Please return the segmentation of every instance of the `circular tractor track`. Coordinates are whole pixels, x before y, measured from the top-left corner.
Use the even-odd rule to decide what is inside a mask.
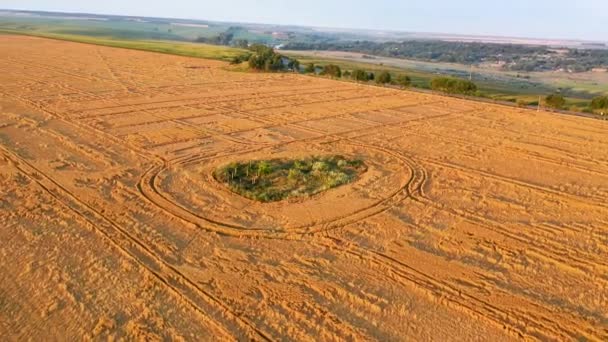
[[[199,163],[206,160],[213,160],[220,157],[186,157],[179,160],[152,167],[139,179],[138,188],[142,195],[162,210],[186,222],[221,235],[244,237],[283,238],[295,238],[299,236],[334,230],[379,214],[409,198],[423,195],[422,188],[427,177],[426,172],[416,162],[400,153],[382,147],[349,141],[343,141],[345,144],[370,150],[375,150],[388,155],[401,161],[404,166],[409,170],[410,175],[409,179],[384,197],[367,206],[322,222],[294,227],[286,231],[274,230],[262,227],[250,227],[224,222],[195,213],[173,200],[163,192],[159,185],[159,176],[171,167]],[[220,156],[227,157],[243,154],[248,152],[237,152]]]

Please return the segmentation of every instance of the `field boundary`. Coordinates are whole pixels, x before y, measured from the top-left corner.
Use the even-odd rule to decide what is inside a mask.
[[[175,51],[164,51],[157,49],[123,45],[131,42],[136,43],[159,43],[179,45],[180,44],[188,44],[188,42],[181,42],[141,40],[119,40],[107,37],[108,41],[95,41],[95,38],[91,38],[84,36],[68,36],[38,33],[32,33],[14,30],[4,29],[0,29],[0,34],[9,34],[26,36],[85,44],[118,48],[179,56],[228,62],[230,60],[223,56],[214,58],[211,56],[202,56],[190,53]],[[460,99],[497,105],[505,106],[513,108],[538,112],[537,108],[533,106],[520,106],[512,102],[473,96],[445,93],[417,87],[409,87],[404,89],[397,86],[383,85],[378,85],[339,78],[333,78],[321,77],[324,78],[342,82],[353,83],[365,86],[393,89]],[[558,109],[553,109],[541,108],[540,112],[544,112],[561,114],[581,117],[602,120],[608,120],[607,117],[597,114]],[[189,43],[195,46],[204,46],[227,50],[234,50],[235,53],[242,51],[236,48],[197,43]],[[304,74],[297,73],[298,75],[312,77],[320,77],[316,75]]]
[[[83,36],[40,33],[33,33],[0,28],[0,34],[17,35],[47,39],[99,46],[157,53],[168,55],[174,55],[187,57],[222,61],[226,62],[230,61],[233,56],[218,56],[214,58],[213,55],[205,56],[201,56],[194,53],[190,53],[171,50],[162,51],[162,48],[148,48],[129,45],[129,44],[144,43],[157,44],[184,45],[189,44],[198,48],[206,47],[220,50],[233,51],[237,55],[245,51],[230,47],[218,46],[200,43],[180,41],[148,40],[131,40],[117,39],[110,37],[103,37],[99,38]]]

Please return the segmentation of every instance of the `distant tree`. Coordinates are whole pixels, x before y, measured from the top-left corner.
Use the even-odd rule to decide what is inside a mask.
[[[355,81],[360,81],[364,82],[368,81],[368,74],[366,71],[359,69],[357,69],[352,72],[352,79],[357,80]]]
[[[300,70],[300,62],[296,59],[289,59],[288,66],[288,68],[294,71],[295,72],[299,72]]]
[[[234,36],[235,35],[231,32],[222,32],[216,37],[216,41],[215,43],[219,45],[230,45],[230,43],[232,40]]]
[[[236,56],[232,59],[230,63],[233,64],[239,64],[243,62],[248,61],[251,57],[251,53],[247,53],[240,55]]]
[[[471,95],[477,92],[477,88],[476,84],[470,81],[466,80],[458,80],[456,83],[456,91],[457,93]]]
[[[411,40],[375,42],[367,40],[347,41],[328,40],[324,37],[311,37],[305,41],[297,39],[290,39],[284,48],[294,50],[315,50],[356,52],[364,54],[362,58],[373,59],[379,56],[420,60],[438,62],[449,62],[470,65],[481,63],[500,63],[505,70],[524,71],[538,71],[561,70],[574,72],[587,71],[594,68],[603,69],[608,67],[608,50],[600,49],[563,48],[559,53],[548,47],[516,44],[502,44],[471,42],[455,42]]]
[[[328,64],[330,65],[327,65],[323,68],[322,75],[326,75],[331,77],[334,78],[339,78],[343,75],[339,66],[332,64]]]
[[[566,101],[563,95],[559,94],[555,93],[557,94],[552,94],[547,96],[545,99],[545,104],[549,107],[555,109],[561,109],[565,106],[566,102]]]
[[[314,63],[308,63],[305,68],[304,71],[304,73],[315,73],[316,69],[316,68]]]
[[[248,48],[252,51],[248,60],[250,68],[258,70],[271,71],[279,71],[288,69],[293,70],[299,69],[299,63],[297,60],[286,57],[275,52],[272,48],[258,44],[254,44]]]
[[[342,77],[349,78],[353,75],[352,74],[351,71],[347,70],[342,73]]]
[[[597,110],[607,110],[608,108],[608,96],[599,96],[594,98],[591,102],[591,108]]]
[[[391,82],[391,75],[389,72],[385,71],[382,71],[375,80],[377,84],[386,84]]]
[[[246,39],[236,39],[238,40],[233,40],[232,43],[233,46],[246,49],[249,45],[249,41]]]
[[[375,74],[372,72],[371,71],[368,75],[368,80],[374,80],[375,78]]]
[[[477,92],[477,86],[471,81],[448,77],[438,77],[431,80],[431,89],[434,90],[454,94],[471,95]]]
[[[409,76],[405,75],[400,75],[395,79],[395,83],[403,88],[406,88],[410,86],[411,84],[411,79]]]

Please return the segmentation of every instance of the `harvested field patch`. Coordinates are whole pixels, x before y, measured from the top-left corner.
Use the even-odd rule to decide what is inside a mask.
[[[223,62],[30,37],[2,35],[0,64],[0,332],[9,340],[153,339],[176,340],[582,340],[608,340],[608,122],[298,75],[230,72]],[[241,196],[215,178],[228,165],[265,161],[280,167],[283,178],[297,162],[314,157],[344,156],[347,166],[331,165],[350,179],[324,192],[320,176],[309,191],[317,195],[262,202]],[[301,186],[297,176],[293,186],[279,189],[282,195]],[[364,170],[348,163],[358,159],[364,162]],[[240,165],[235,176],[243,176]]]

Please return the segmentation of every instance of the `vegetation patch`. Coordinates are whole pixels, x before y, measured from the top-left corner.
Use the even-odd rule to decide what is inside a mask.
[[[251,69],[269,72],[274,71],[299,71],[300,65],[298,60],[284,56],[276,52],[272,48],[259,44],[255,44],[248,47],[249,51],[250,52],[234,57],[230,64],[238,64],[247,61]]]
[[[266,202],[278,201],[292,197],[306,197],[353,182],[366,170],[365,164],[360,159],[351,159],[338,155],[333,156],[318,156],[301,159],[278,159],[232,163],[219,168],[214,173],[215,179],[229,187],[232,191],[250,199]]]
[[[448,77],[438,77],[431,80],[431,89],[447,93],[454,94],[473,95],[477,92],[477,88],[476,84],[470,81],[456,78]]]

